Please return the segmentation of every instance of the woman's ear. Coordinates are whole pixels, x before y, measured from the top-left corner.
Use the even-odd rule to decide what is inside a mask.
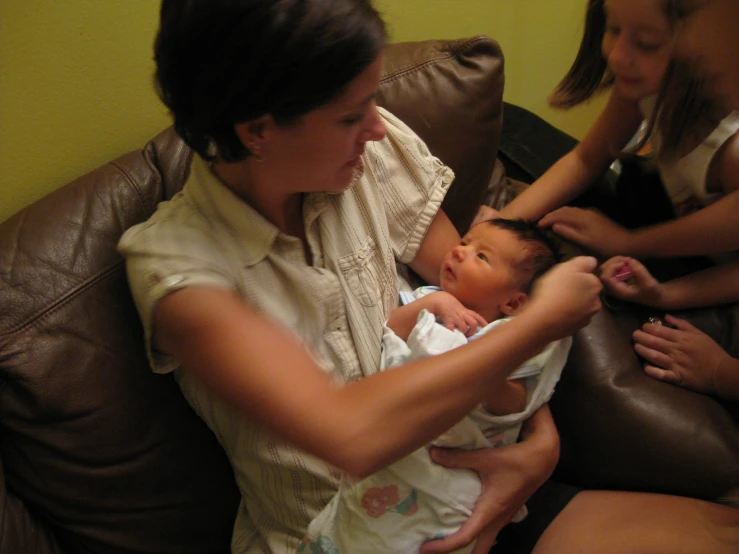
[[[263,149],[268,127],[273,120],[270,115],[264,115],[257,119],[242,123],[235,124],[235,131],[243,146],[250,150],[252,153],[256,154],[255,150],[261,152]]]
[[[507,301],[500,306],[500,312],[508,316],[516,315],[525,305],[529,298],[527,294],[521,291],[513,293],[508,299]]]

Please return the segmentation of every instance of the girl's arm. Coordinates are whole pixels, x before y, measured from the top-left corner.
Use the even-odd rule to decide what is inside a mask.
[[[632,258],[617,256],[604,263],[601,269],[601,278],[610,293],[620,298],[666,310],[674,310],[708,306],[739,301],[739,262],[734,261],[689,274],[689,275],[660,284],[648,271],[644,265]],[[618,275],[625,264],[632,270],[634,276]]]
[[[501,211],[502,217],[509,218],[519,218],[536,221],[551,211],[568,203],[589,187],[598,176],[602,174],[619,154],[638,129],[642,119],[637,103],[624,98],[614,89],[605,108],[582,141],[570,152],[557,162],[520,195]]]
[[[574,333],[599,309],[599,282],[592,272],[596,261],[591,258],[578,258],[557,267],[538,281],[531,300],[520,316],[471,343],[444,354],[416,361],[388,372],[379,373],[338,388],[293,335],[254,310],[232,292],[211,287],[190,287],[172,293],[158,303],[154,314],[155,341],[158,349],[177,358],[185,370],[193,372],[210,390],[240,410],[243,415],[267,427],[286,440],[355,476],[366,476],[418,448],[460,420],[471,409],[482,400],[482,392],[555,339]]]

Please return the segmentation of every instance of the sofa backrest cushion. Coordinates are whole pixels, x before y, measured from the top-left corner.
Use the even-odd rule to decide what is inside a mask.
[[[192,154],[171,129],[154,138],[143,150],[130,153],[72,182],[0,224],[0,516],[0,554],[78,552],[97,554],[149,553],[172,554],[228,552],[232,526],[239,498],[228,462],[212,434],[188,406],[171,376],[153,375],[145,359],[140,322],[128,290],[123,262],[115,247],[125,229],[149,218],[159,202],[174,195],[185,182]],[[460,41],[390,45],[380,96],[381,103],[410,123],[438,156],[451,165],[459,177],[445,206],[459,227],[472,217],[490,179],[501,127],[502,59],[498,46],[489,39],[481,37]]]
[[[500,142],[503,120],[504,59],[497,42],[483,36],[478,36],[471,39],[394,44],[389,46],[377,102],[386,107],[412,128],[424,141],[433,153],[454,170],[457,177],[442,206],[461,234],[467,229],[484,197],[492,175]]]

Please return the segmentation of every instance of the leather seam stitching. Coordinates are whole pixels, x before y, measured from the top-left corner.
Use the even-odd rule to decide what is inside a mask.
[[[63,297],[50,305],[42,309],[19,324],[15,327],[0,335],[0,337],[5,338],[20,334],[32,328],[42,321],[91,288],[99,282],[104,280],[111,275],[125,263],[121,261],[113,264],[102,270],[91,278],[85,281],[73,289]]]
[[[491,40],[483,35],[478,35],[454,48],[444,52],[440,52],[438,55],[419,64],[410,65],[400,69],[390,75],[386,76],[381,79],[381,84],[390,83],[404,76],[422,69],[429,65],[432,65],[440,61],[453,58],[459,53],[475,43]]]
[[[146,204],[137,185],[136,181],[126,169],[122,166],[118,164],[117,160],[108,163],[122,173],[127,182],[133,189],[139,202],[142,209],[146,210]]]

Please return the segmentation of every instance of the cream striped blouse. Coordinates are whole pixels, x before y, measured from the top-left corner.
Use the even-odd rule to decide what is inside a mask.
[[[178,362],[151,349],[152,312],[158,300],[179,288],[203,285],[223,287],[238,292],[249,304],[296,334],[336,382],[347,383],[378,371],[383,323],[398,301],[398,284],[395,261],[411,262],[454,177],[452,171],[431,155],[424,143],[403,123],[385,110],[381,112],[389,133],[384,140],[367,144],[361,170],[357,171],[351,186],[339,194],[312,193],[307,196],[304,208],[306,232],[314,263],[307,266],[300,239],[285,235],[223,185],[200,157],[195,156],[187,184],[171,201],[163,202],[149,220],[126,231],[118,246],[125,257],[130,284],[144,326],[151,365],[156,372],[176,370]],[[232,545],[233,553],[294,553],[308,524],[336,492],[339,476],[335,469],[245,420],[184,372],[175,373],[188,401],[216,434],[230,458],[243,498],[235,526]]]

